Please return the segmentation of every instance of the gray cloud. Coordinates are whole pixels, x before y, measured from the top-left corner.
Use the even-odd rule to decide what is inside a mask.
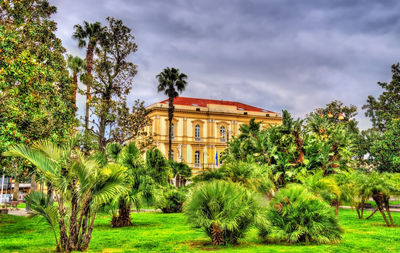
[[[84,56],[84,51],[77,48],[77,42],[72,40],[73,25],[81,23],[85,20],[105,22],[107,16],[119,18],[132,29],[140,50],[131,58],[138,66],[139,71],[131,95],[132,100],[138,98],[145,100],[148,105],[164,98],[162,94],[157,94],[155,75],[167,66],[177,67],[189,76],[189,86],[183,95],[197,97],[234,100],[276,111],[287,108],[296,116],[301,116],[335,99],[358,106],[360,110],[358,117],[361,127],[366,128],[370,125],[360,108],[369,94],[377,95],[381,92],[376,84],[377,81],[389,81],[391,77],[390,65],[399,61],[398,35],[400,30],[400,1],[316,1],[274,0],[265,1],[249,0],[181,0],[155,1],[102,0],[70,1],[53,0],[59,11],[54,17],[58,23],[58,33],[69,53]]]

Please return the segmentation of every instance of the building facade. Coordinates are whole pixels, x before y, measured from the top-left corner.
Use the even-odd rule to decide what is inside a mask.
[[[198,172],[207,168],[217,168],[220,164],[220,154],[226,148],[230,138],[240,133],[239,129],[242,124],[248,124],[251,119],[255,118],[256,122],[262,122],[261,127],[267,127],[273,125],[281,124],[282,119],[279,113],[233,101],[214,100],[183,97],[179,97],[174,100],[175,108],[172,129],[172,151],[174,160],[187,163],[193,169],[194,173]],[[149,111],[149,116],[152,120],[152,124],[149,129],[153,136],[155,144],[165,156],[168,156],[168,132],[169,128],[168,115],[168,99],[146,107]]]

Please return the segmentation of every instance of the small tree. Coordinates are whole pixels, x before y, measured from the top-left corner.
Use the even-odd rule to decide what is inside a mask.
[[[27,199],[33,210],[42,215],[55,231],[55,228],[59,227],[59,235],[55,233],[57,248],[58,252],[83,251],[88,249],[94,227],[94,223],[99,206],[108,202],[115,197],[126,191],[122,176],[125,168],[118,165],[109,165],[103,168],[94,160],[87,160],[79,150],[75,149],[74,140],[62,147],[59,147],[53,143],[45,141],[35,143],[32,148],[25,145],[17,145],[12,147],[3,155],[12,156],[17,156],[26,159],[36,166],[37,170],[44,176],[46,181],[50,184],[57,203],[57,207],[51,204],[51,196],[45,196],[34,193]],[[48,200],[40,201],[45,198]]]
[[[153,148],[148,150],[146,153],[146,168],[148,172],[150,177],[158,184],[164,186],[168,184],[171,177],[171,168],[168,162],[160,150],[154,147]]]
[[[210,182],[200,183],[193,191],[185,205],[184,209],[190,223],[196,227],[201,227],[211,239],[213,245],[220,245],[228,243],[232,244],[236,244],[239,238],[243,237],[258,216],[260,211],[260,207],[258,199],[248,190],[242,186],[233,182],[219,181],[215,180]]]

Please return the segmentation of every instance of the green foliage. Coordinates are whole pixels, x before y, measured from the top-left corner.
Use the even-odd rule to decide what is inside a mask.
[[[387,125],[387,129],[381,137],[376,138],[372,145],[370,149],[370,154],[372,162],[376,167],[378,171],[385,172],[400,172],[400,121],[398,118],[397,120],[393,120]]]
[[[187,190],[184,188],[177,188],[173,187],[169,186],[171,187],[164,187],[162,190],[160,198],[157,200],[156,207],[162,210],[163,213],[177,213],[182,212],[182,210],[183,204],[186,199]]]
[[[168,162],[165,158],[161,151],[154,147],[153,148],[148,150],[146,153],[146,168],[151,178],[157,183],[161,185],[167,185],[171,176],[171,169]]]
[[[378,82],[378,85],[384,90],[381,95],[377,98],[370,95],[367,99],[366,104],[361,108],[366,109],[365,115],[371,119],[373,127],[381,131],[385,131],[391,121],[400,117],[400,63],[391,65],[392,75],[392,79],[389,83],[383,82]]]
[[[254,222],[259,213],[260,209],[259,202],[255,195],[245,188],[232,182],[220,181],[215,180],[210,182],[200,183],[193,191],[185,205],[184,209],[189,221],[193,226],[202,228],[211,239],[214,245],[224,244],[228,243],[232,244],[236,244],[239,238],[243,237],[246,232]]]
[[[335,243],[340,242],[342,230],[332,210],[327,203],[309,191],[304,187],[300,185],[292,184],[280,190],[269,204],[268,210],[267,210],[265,223],[259,225],[260,235],[263,239],[270,240],[285,241],[291,243],[305,242],[308,243]]]
[[[57,27],[51,17],[57,10],[45,0],[31,0],[15,1],[0,1],[0,14],[1,18],[0,25],[0,152],[13,145],[32,142],[37,140],[48,139],[58,143],[64,142],[71,133],[76,122],[75,117],[75,108],[73,103],[70,99],[72,95],[71,84],[63,54],[66,50],[62,47],[61,40],[54,35]],[[18,159],[11,161],[5,161],[7,167],[20,167],[18,171],[14,172],[18,175],[23,168],[23,161]]]
[[[44,176],[46,183],[51,186],[50,189],[57,198],[57,205],[59,234],[56,238],[58,251],[87,250],[92,234],[95,219],[99,206],[107,203],[127,190],[124,180],[123,175],[126,168],[116,164],[110,164],[102,168],[95,160],[87,160],[79,150],[75,148],[75,139],[73,138],[63,146],[59,146],[49,141],[45,141],[35,142],[32,147],[22,144],[11,147],[4,155],[20,157],[26,159],[36,166],[39,173]],[[52,224],[55,219],[52,206],[50,200],[44,201],[44,196],[38,194],[34,194],[29,197],[34,209]]]

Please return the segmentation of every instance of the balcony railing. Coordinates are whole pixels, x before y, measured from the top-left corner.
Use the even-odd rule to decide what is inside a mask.
[[[220,142],[226,142],[226,139],[224,138],[220,138]]]
[[[201,141],[201,138],[199,137],[195,137],[195,141]]]

